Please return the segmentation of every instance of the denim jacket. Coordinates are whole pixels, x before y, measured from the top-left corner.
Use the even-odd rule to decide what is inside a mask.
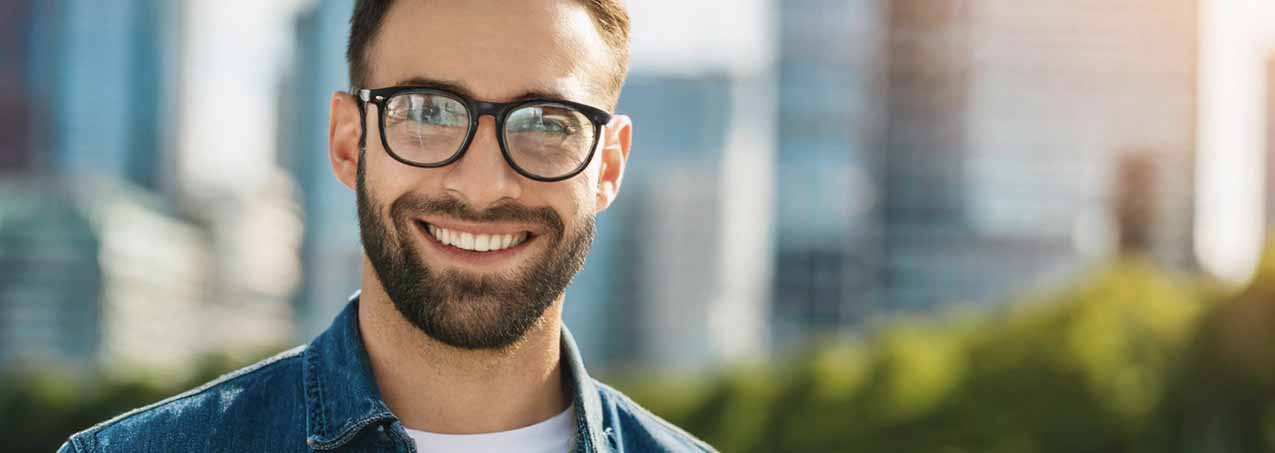
[[[358,329],[357,293],[328,329],[309,343],[233,372],[187,392],[123,414],[72,436],[58,452],[299,452],[322,451],[359,452],[416,452],[415,446],[402,424],[381,399]],[[647,411],[617,390],[588,377],[571,334],[562,328],[562,359],[576,415],[574,452],[622,452],[715,451],[709,445]]]

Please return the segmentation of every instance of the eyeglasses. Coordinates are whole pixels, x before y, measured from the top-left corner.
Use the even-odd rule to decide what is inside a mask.
[[[365,105],[370,102],[378,105],[380,140],[391,157],[406,165],[428,168],[444,167],[460,159],[473,141],[481,115],[490,115],[494,118],[499,146],[506,161],[516,172],[530,179],[548,182],[561,181],[579,174],[591,161],[603,127],[611,120],[611,114],[598,108],[566,100],[536,99],[504,103],[481,102],[455,92],[434,88],[405,86],[357,90],[361,117],[366,118]]]

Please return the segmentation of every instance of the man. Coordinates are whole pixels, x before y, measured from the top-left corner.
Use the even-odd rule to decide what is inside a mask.
[[[352,18],[348,54],[353,93],[334,93],[330,104],[329,157],[337,178],[356,192],[364,254],[361,289],[330,328],[309,344],[235,372],[189,392],[121,416],[71,437],[61,451],[562,451],[710,451],[709,446],[646,411],[620,393],[588,377],[572,339],[561,322],[564,288],[582,267],[594,235],[594,217],[617,197],[630,147],[632,127],[629,117],[607,113],[615,107],[627,68],[628,17],[618,0],[395,0],[359,0]]]

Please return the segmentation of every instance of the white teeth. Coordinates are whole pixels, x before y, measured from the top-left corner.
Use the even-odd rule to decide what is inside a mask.
[[[512,234],[497,234],[493,235],[483,234],[476,235],[471,233],[454,231],[428,224],[427,231],[441,243],[466,250],[482,252],[502,250],[518,245],[526,240],[528,233],[524,232]]]

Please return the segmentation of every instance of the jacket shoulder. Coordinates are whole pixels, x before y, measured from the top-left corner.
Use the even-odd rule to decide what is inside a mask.
[[[709,452],[718,451],[710,445],[646,409],[618,390],[595,380],[604,409],[604,422],[606,426],[614,428],[617,432],[611,433],[624,451]]]
[[[233,451],[256,445],[277,445],[288,441],[287,437],[297,437],[296,442],[304,447],[305,401],[303,396],[301,356],[306,346],[299,346],[217,378],[195,388],[155,403],[126,412],[71,436],[58,452],[159,451]]]

